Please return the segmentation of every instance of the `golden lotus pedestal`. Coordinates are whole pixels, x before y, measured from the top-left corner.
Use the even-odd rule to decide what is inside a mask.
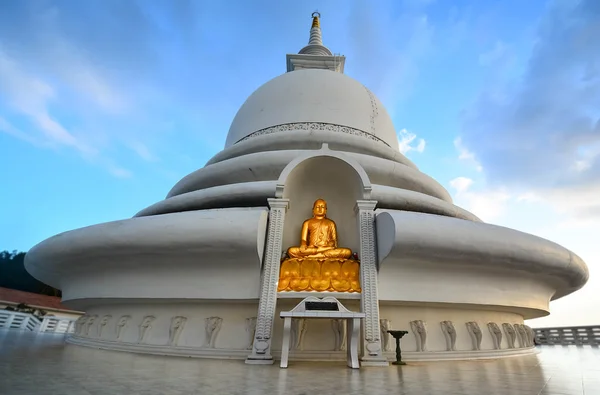
[[[281,264],[279,281],[278,286],[278,292],[361,292],[359,277],[360,269],[358,260],[350,259],[341,259],[289,258],[283,260]]]

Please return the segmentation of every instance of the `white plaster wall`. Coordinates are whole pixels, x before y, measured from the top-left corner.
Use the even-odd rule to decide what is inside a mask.
[[[157,256],[131,256],[122,260],[118,258],[103,266],[102,270],[92,269],[71,271],[63,277],[63,303],[70,307],[81,309],[80,305],[90,298],[142,298],[189,299],[258,300],[261,271],[257,261],[251,258],[247,259],[242,256],[237,259],[220,259],[207,257],[197,253],[191,253],[187,256],[182,253],[177,255]]]
[[[327,217],[335,221],[338,233],[338,245],[357,251],[359,246],[357,222],[354,210],[357,200],[362,198],[361,180],[353,168],[341,160],[330,157],[315,157],[302,162],[292,171],[287,179],[283,197],[290,200],[289,208],[287,212],[284,226],[283,249],[299,245],[301,227],[304,220],[312,217],[312,209],[314,201],[319,198],[326,199],[328,208]]]
[[[48,239],[32,248],[25,257],[25,267],[35,277],[46,283],[63,290],[63,299],[103,297],[107,296],[149,297],[155,293],[180,294],[184,297],[199,297],[213,291],[219,297],[236,289],[252,289],[243,282],[258,276],[264,245],[268,213],[266,208],[241,209],[233,208],[177,213],[110,222],[63,233]]]
[[[379,273],[379,300],[384,301],[390,301],[440,303],[453,303],[510,307],[528,316],[542,316],[547,314],[550,300],[556,289],[532,274],[515,271],[503,271],[499,269],[491,269],[484,266],[477,268],[452,264],[441,259],[437,262],[428,263],[423,261],[394,259],[385,262],[381,267]]]
[[[257,302],[235,302],[215,301],[174,303],[162,300],[148,300],[141,304],[124,300],[118,303],[104,303],[90,308],[87,314],[97,316],[87,335],[74,335],[92,345],[97,344],[103,348],[116,348],[129,345],[137,347],[134,351],[169,354],[168,349],[177,348],[177,355],[186,355],[229,358],[244,358],[248,352],[249,334],[246,330],[246,318],[256,317]],[[428,330],[427,351],[444,353],[446,349],[445,340],[439,323],[444,320],[453,321],[457,334],[456,350],[468,352],[461,357],[470,358],[471,342],[465,323],[469,321],[477,321],[482,331],[481,350],[493,351],[493,342],[487,326],[487,322],[496,322],[500,327],[503,322],[523,324],[523,318],[519,314],[489,310],[459,308],[452,306],[445,308],[425,306],[405,306],[381,302],[381,318],[391,320],[393,329],[410,331],[402,340],[402,351],[411,352],[416,350],[416,343],[409,322],[418,319],[426,321]],[[303,359],[336,360],[344,359],[344,352],[334,352],[334,333],[329,319],[307,320],[307,330],[302,350],[293,350],[291,355]],[[273,333],[273,347],[277,355],[281,348],[283,321],[279,316],[281,311],[290,311],[301,299],[279,299]],[[209,317],[220,317],[224,320],[217,336],[214,350],[205,346],[205,320]],[[176,316],[186,317],[187,321],[176,347],[168,346],[171,319]],[[138,344],[141,323],[146,316],[155,316],[144,344]],[[117,323],[122,316],[131,317],[123,332],[121,341],[117,341]],[[352,311],[360,311],[359,300],[344,300],[343,304]],[[100,320],[106,315],[112,316],[99,337],[98,332]],[[507,349],[506,336],[503,331],[502,349]],[[425,358],[435,359],[439,357],[429,356]]]
[[[120,303],[90,307],[87,312],[88,316],[97,315],[95,322],[90,329],[88,338],[117,342],[117,323],[122,316],[132,316],[123,331],[121,343],[137,343],[139,338],[140,326],[145,316],[153,316],[157,318],[151,323],[152,327],[148,333],[145,344],[160,346],[168,345],[169,339],[169,332],[172,318],[178,316],[186,317],[187,321],[178,341],[178,347],[188,347],[205,348],[205,319],[211,317],[219,317],[223,319],[222,325],[216,339],[215,348],[222,349],[245,350],[250,340],[245,328],[245,318],[256,317],[258,303],[220,302],[186,302],[172,303],[162,300],[147,301],[147,303],[129,303],[125,300]],[[104,315],[110,315],[111,319],[103,329],[101,339],[98,335],[99,323]]]
[[[494,305],[527,305],[547,311],[547,301],[561,297],[582,287],[589,277],[587,266],[577,255],[553,242],[528,234],[503,227],[434,215],[402,211],[386,210],[378,211],[376,220],[380,271],[380,278],[387,279],[386,273],[397,276],[401,273],[417,273],[412,277],[419,281],[419,288],[412,291],[417,294],[428,285],[432,287],[435,281],[443,281],[445,285],[430,293],[434,297],[439,297],[439,301],[453,301],[477,288],[480,295],[477,299],[470,295],[474,303],[481,303],[482,299],[495,300]],[[419,266],[427,269],[422,271],[423,276],[418,278]],[[458,286],[458,282],[464,286],[463,291]]]
[[[491,334],[487,326],[488,322],[496,322],[502,330],[502,323],[523,324],[523,317],[519,314],[507,312],[469,309],[441,308],[422,306],[400,306],[387,302],[380,302],[380,318],[391,320],[391,327],[396,330],[405,330],[410,332],[403,337],[401,342],[402,350],[407,352],[416,351],[416,339],[410,327],[410,321],[417,320],[422,320],[426,322],[427,330],[427,351],[438,352],[446,351],[446,342],[440,324],[444,320],[452,321],[456,330],[456,351],[472,351],[472,342],[466,326],[466,322],[473,321],[477,322],[482,332],[481,350],[490,350],[494,348]],[[506,335],[503,330],[502,349],[508,348]]]

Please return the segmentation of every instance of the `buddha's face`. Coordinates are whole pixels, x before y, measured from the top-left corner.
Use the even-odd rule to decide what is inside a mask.
[[[313,208],[313,214],[318,217],[322,217],[326,215],[327,209],[327,205],[325,201],[320,199],[316,201],[315,202]]]

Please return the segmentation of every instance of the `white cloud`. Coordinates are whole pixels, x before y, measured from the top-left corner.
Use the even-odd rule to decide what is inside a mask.
[[[461,133],[461,144],[476,155],[477,160],[485,170],[487,182],[491,185],[505,185],[511,188],[549,189],[600,182],[600,156],[596,147],[600,146],[600,70],[597,66],[600,62],[597,40],[600,35],[600,3],[596,0],[552,1],[536,29],[535,42],[529,57],[519,60],[525,70],[503,70],[502,74],[491,74],[476,101],[465,109]],[[509,44],[502,43],[493,48],[491,52],[482,57],[483,62],[493,62],[494,57],[501,55]]]
[[[414,151],[420,153],[424,152],[426,145],[426,141],[421,138],[417,139],[417,135],[405,129],[401,129],[397,134],[398,135],[399,149],[401,153],[406,154],[411,151]],[[416,145],[412,144],[416,141]]]
[[[455,203],[473,213],[486,222],[490,222],[499,218],[506,212],[508,203],[512,196],[504,190],[500,189],[493,190],[487,189],[482,189],[477,191],[471,190],[474,183],[472,179],[465,177],[458,177],[450,181],[450,185],[455,191]]]
[[[450,186],[454,191],[455,203],[471,211],[485,221],[491,221],[507,227],[539,236],[555,242],[576,253],[586,262],[590,271],[590,279],[583,289],[550,304],[551,315],[527,322],[534,327],[577,325],[588,325],[597,324],[600,317],[595,307],[600,303],[600,296],[597,291],[600,286],[600,279],[597,275],[600,268],[600,248],[596,242],[597,236],[600,232],[599,221],[588,218],[574,220],[568,210],[558,211],[558,207],[568,208],[582,203],[573,201],[578,196],[570,191],[564,195],[548,195],[540,196],[532,192],[516,193],[501,189],[494,189],[488,186],[484,182],[478,183],[467,177],[458,177],[450,181]],[[579,191],[579,199],[584,202],[600,196],[600,190]]]
[[[20,116],[25,116],[31,126],[25,130],[17,128],[4,118],[0,116],[0,130],[22,140],[41,148],[66,147],[73,149],[83,157],[88,162],[97,164],[103,167],[116,177],[121,178],[128,178],[133,175],[130,171],[114,164],[112,160],[104,157],[99,149],[88,143],[85,136],[76,134],[71,131],[52,114],[52,109],[61,102],[61,98],[56,89],[51,83],[29,72],[25,66],[10,56],[0,48],[0,97],[4,98],[10,110]],[[149,157],[149,151],[143,152],[139,146],[136,151],[142,157]],[[106,99],[100,97],[101,101]]]
[[[435,30],[422,6],[417,6],[405,4],[400,7],[394,0],[383,0],[375,2],[360,0],[351,3],[348,27],[349,48],[353,66],[357,73],[363,76],[362,81],[383,101],[392,118],[399,102],[404,100],[411,94],[419,75],[419,62],[433,52],[433,42]],[[358,30],[355,26],[362,26]],[[395,38],[402,37],[401,41]]]
[[[34,145],[40,145],[40,142],[20,130],[14,126],[4,118],[0,117],[0,131],[8,134],[21,140],[26,141]]]
[[[55,120],[49,113],[50,102],[55,98],[55,90],[46,82],[24,71],[24,67],[0,50],[0,95],[4,96],[14,110],[28,117],[44,135],[49,142],[71,147],[87,155],[93,154],[94,150],[67,131],[65,127]],[[15,128],[8,128],[5,124],[5,129],[15,132]],[[35,139],[29,136],[28,140]]]
[[[450,181],[450,183],[451,187],[455,189],[457,193],[462,193],[467,191],[473,183],[473,180],[469,178],[465,177],[458,177]]]
[[[148,146],[140,141],[132,141],[128,143],[128,145],[139,157],[147,161],[152,162],[157,161],[158,159],[150,150]]]
[[[533,192],[527,192],[517,196],[517,201],[521,202],[527,202],[532,203],[541,201],[542,199],[540,196]]]
[[[502,59],[506,54],[508,50],[507,46],[504,42],[500,41],[496,41],[494,47],[490,50],[479,55],[479,64],[483,66],[487,66],[492,65],[496,63]]]
[[[108,168],[109,172],[113,175],[118,178],[131,178],[133,174],[132,173],[132,172],[124,168],[112,165],[109,165]]]
[[[453,143],[455,147],[459,153],[459,160],[464,160],[462,161],[470,162],[477,171],[480,172],[484,169],[482,167],[475,157],[474,153],[470,151],[463,145],[461,137],[456,137]]]

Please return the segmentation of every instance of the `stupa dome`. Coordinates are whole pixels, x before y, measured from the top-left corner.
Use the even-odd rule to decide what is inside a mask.
[[[341,73],[319,69],[305,69],[283,74],[269,81],[256,90],[245,102],[238,111],[230,127],[226,142],[226,148],[231,146],[248,136],[274,126],[310,121],[314,122],[345,126],[370,134],[392,148],[398,150],[398,140],[392,121],[379,99],[361,83]]]

